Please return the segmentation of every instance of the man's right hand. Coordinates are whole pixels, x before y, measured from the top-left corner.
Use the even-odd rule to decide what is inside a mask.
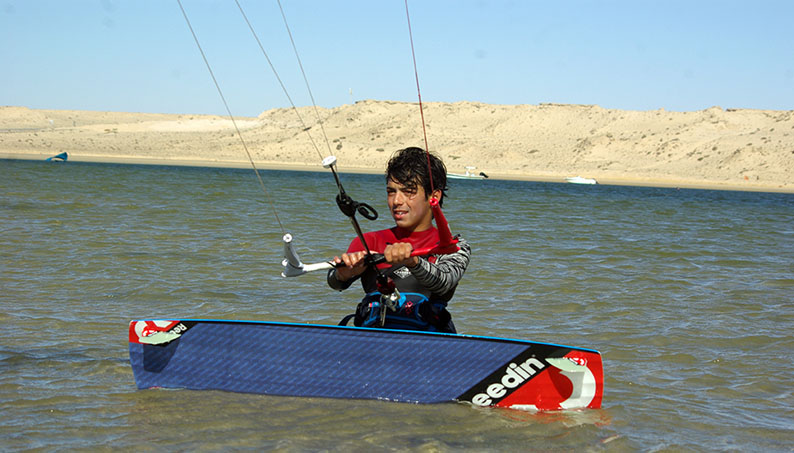
[[[358,251],[360,252],[344,253],[341,257],[335,256],[334,261],[337,265],[344,264],[336,268],[336,276],[339,281],[346,281],[358,276],[363,273],[366,268],[365,260],[366,252],[364,251]]]

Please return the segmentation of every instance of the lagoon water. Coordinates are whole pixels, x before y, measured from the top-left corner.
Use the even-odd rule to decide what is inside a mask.
[[[249,449],[359,451],[523,451],[527,450],[626,451],[792,451],[794,440],[794,195],[497,181],[453,181],[444,208],[454,233],[463,234],[475,247],[471,266],[450,306],[459,332],[576,345],[602,351],[606,381],[602,410],[537,413],[475,408],[461,404],[424,405],[173,390],[137,390],[128,360],[127,329],[130,319],[218,318],[334,324],[357,304],[358,290],[336,293],[325,286],[323,273],[285,280],[279,276],[283,234],[273,208],[306,263],[327,259],[345,249],[354,231],[334,204],[335,186],[329,173],[262,171],[269,195],[266,199],[251,170],[0,161],[0,362],[0,450],[194,450]],[[361,222],[366,230],[390,226],[381,176],[341,174],[347,193],[376,207],[384,218]]]

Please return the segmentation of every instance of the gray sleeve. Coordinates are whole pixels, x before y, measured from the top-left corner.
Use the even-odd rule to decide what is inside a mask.
[[[356,280],[356,278],[352,278],[346,281],[342,281],[338,280],[335,268],[328,271],[327,282],[330,287],[338,291],[342,291],[350,287],[352,283]]]
[[[420,259],[419,264],[413,268],[408,268],[416,279],[425,287],[435,294],[445,294],[455,289],[468,266],[470,260],[471,250],[470,245],[463,238],[459,238],[458,246],[459,250],[452,254],[442,255],[438,255],[436,263],[431,263],[425,259]]]

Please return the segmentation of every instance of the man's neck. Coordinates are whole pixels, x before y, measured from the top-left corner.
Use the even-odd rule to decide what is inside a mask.
[[[395,236],[400,237],[408,237],[412,235],[417,234],[425,233],[434,228],[434,227],[431,223],[429,226],[422,228],[408,229],[401,227],[397,226],[393,227],[393,231],[395,232]]]

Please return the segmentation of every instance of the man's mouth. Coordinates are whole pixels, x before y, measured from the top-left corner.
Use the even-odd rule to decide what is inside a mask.
[[[394,210],[393,213],[393,217],[396,219],[400,219],[406,215],[407,213],[407,211],[403,210]]]

